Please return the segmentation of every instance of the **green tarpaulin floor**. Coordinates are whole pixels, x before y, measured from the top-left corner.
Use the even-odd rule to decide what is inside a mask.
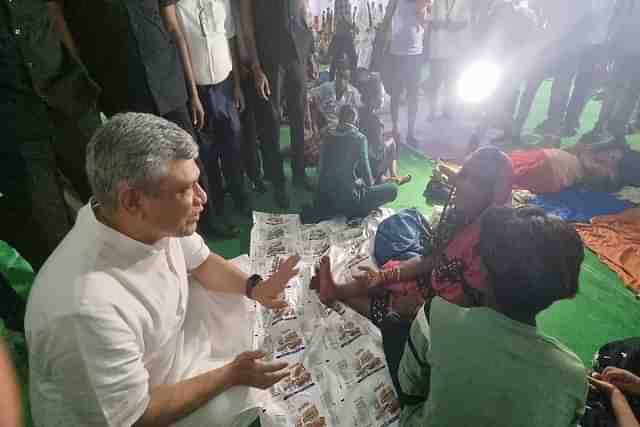
[[[592,253],[588,253],[581,276],[581,286],[578,296],[574,300],[557,303],[539,317],[540,326],[545,333],[556,337],[572,349],[589,365],[594,351],[605,342],[640,335],[640,301],[624,287],[616,275],[597,259]],[[401,173],[413,175],[413,181],[402,187],[397,200],[387,206],[397,210],[409,207],[418,207],[424,214],[429,215],[432,207],[425,205],[422,193],[431,173],[431,162],[423,157],[403,150],[400,161]],[[0,242],[0,272],[6,275],[22,296],[27,296],[33,277],[29,267],[13,250]],[[23,386],[27,416],[27,425],[31,425],[27,409],[27,354],[23,338],[9,333],[0,324],[0,334],[7,339]],[[250,225],[248,220],[234,217],[234,221],[241,226],[241,235],[239,239],[221,242],[210,242],[211,248],[225,257],[230,258],[248,252]],[[529,129],[543,119],[548,97],[548,84],[541,91],[536,101],[529,123]],[[310,201],[310,194],[291,187],[292,206],[289,212],[298,212],[302,206]],[[255,199],[254,205],[255,210],[279,212],[273,204],[270,192]],[[596,118],[600,104],[591,103],[582,118],[583,130],[589,130]],[[631,141],[636,146],[640,145],[640,139],[636,136]],[[283,129],[283,141],[288,141],[288,131]],[[572,143],[575,139],[568,139],[565,143]]]

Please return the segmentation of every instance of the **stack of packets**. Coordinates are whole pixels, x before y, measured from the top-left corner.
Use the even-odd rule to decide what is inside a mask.
[[[397,426],[400,415],[400,406],[386,365],[380,332],[370,321],[343,304],[335,302],[330,308],[321,303],[316,291],[310,289],[309,283],[320,257],[327,254],[331,258],[333,275],[338,284],[351,280],[362,265],[376,269],[372,256],[374,236],[380,222],[394,212],[386,208],[374,212],[365,219],[350,221],[336,219],[312,225],[301,225],[298,215],[283,215],[254,213],[254,226],[252,230],[250,256],[253,271],[268,278],[287,257],[298,253],[302,258],[299,266],[301,273],[288,284],[284,296],[289,305],[287,309],[272,311],[256,305],[252,311],[254,348],[264,351],[270,360],[288,362],[290,375],[270,389],[260,414],[261,426],[266,427],[286,426],[305,427],[376,427]]]

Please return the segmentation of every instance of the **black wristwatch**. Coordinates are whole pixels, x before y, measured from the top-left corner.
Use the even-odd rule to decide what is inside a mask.
[[[254,289],[257,285],[263,281],[263,277],[258,274],[253,274],[247,279],[246,284],[246,296],[251,299],[252,299],[252,293]]]

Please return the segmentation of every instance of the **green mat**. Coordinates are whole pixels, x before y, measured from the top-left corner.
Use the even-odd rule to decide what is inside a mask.
[[[556,337],[577,353],[588,366],[594,351],[606,342],[627,337],[640,335],[640,302],[622,284],[616,275],[597,259],[592,253],[588,253],[581,276],[581,286],[578,296],[574,300],[557,303],[539,317],[540,326],[545,333]],[[422,193],[431,173],[432,163],[423,157],[403,150],[400,157],[400,173],[412,175],[413,180],[400,189],[398,199],[387,206],[397,210],[410,207],[417,207],[428,217],[432,207],[425,205]],[[26,297],[33,279],[33,275],[28,265],[12,249],[0,242],[0,272],[6,275],[21,295]],[[10,333],[0,324],[0,336],[4,336],[10,347],[22,386],[25,405],[26,426],[32,425],[28,408],[27,353],[23,338]],[[250,223],[248,219],[233,216],[233,221],[241,227],[241,234],[238,239],[227,241],[208,241],[213,251],[227,258],[234,257],[249,251]],[[527,129],[531,129],[543,119],[549,95],[549,85],[545,84],[536,99]],[[303,205],[310,202],[310,194],[290,186],[291,206],[288,212],[299,212]],[[285,212],[274,207],[271,192],[257,197],[254,201],[254,210],[273,212]],[[583,130],[589,130],[596,118],[599,108],[599,103],[590,103],[582,118]],[[282,129],[283,147],[288,143],[288,129]],[[640,136],[636,135],[631,139],[634,146],[640,147]],[[575,142],[575,138],[568,138],[563,143],[570,144]],[[287,175],[291,175],[287,165]],[[309,169],[312,175],[316,171]]]

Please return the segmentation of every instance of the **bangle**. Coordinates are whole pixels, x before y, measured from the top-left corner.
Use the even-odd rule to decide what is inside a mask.
[[[263,281],[263,279],[259,274],[254,274],[248,278],[246,282],[246,290],[245,288],[246,297],[250,299],[254,299],[252,297],[253,290]]]

